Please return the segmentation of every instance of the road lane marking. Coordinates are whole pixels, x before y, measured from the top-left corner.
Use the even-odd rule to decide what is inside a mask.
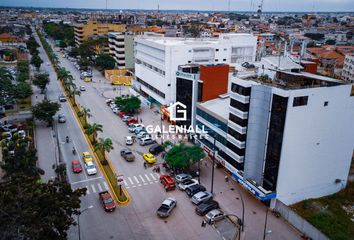
[[[125,188],[129,189],[131,187],[128,186]]]
[[[131,187],[135,188],[137,186],[134,185]]]
[[[144,185],[148,185],[148,183],[144,183]]]
[[[103,190],[100,184],[101,183],[97,183],[98,188],[99,192],[102,192]]]
[[[130,177],[128,177],[129,180],[131,184],[135,184],[134,183]]]
[[[139,184],[138,184],[139,187],[143,185]]]
[[[157,173],[154,174],[156,175],[159,180],[160,176],[158,173]]]
[[[107,184],[108,183],[104,182],[103,183],[105,190],[108,190],[109,189]]]
[[[145,174],[146,179],[150,182],[151,181],[147,174]]]
[[[91,186],[93,193],[96,193],[96,189],[95,189],[94,185],[91,185]]]
[[[158,183],[158,181],[155,181],[155,183]]]
[[[155,183],[151,181],[150,184],[154,184]]]
[[[90,193],[88,186],[85,186],[86,190],[87,188],[86,192],[87,194],[91,194]]]
[[[128,184],[125,179],[123,181],[126,187],[127,185],[128,187]]]
[[[85,179],[87,180],[83,180],[71,183],[72,186],[74,184],[86,182],[99,179],[103,178],[101,175],[100,177]]]
[[[135,175],[134,177],[135,181],[139,184],[140,183],[137,177]]]
[[[155,176],[151,173],[150,174],[154,181],[155,180],[156,180]]]
[[[145,182],[144,178],[140,175],[139,176],[143,183],[145,183]]]

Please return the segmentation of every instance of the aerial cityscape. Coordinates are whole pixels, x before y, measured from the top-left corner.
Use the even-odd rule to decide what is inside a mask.
[[[354,240],[354,3],[350,0],[220,0],[168,0],[124,1],[100,0],[85,1],[50,0],[2,0],[0,4],[0,240],[112,240],[311,240]]]

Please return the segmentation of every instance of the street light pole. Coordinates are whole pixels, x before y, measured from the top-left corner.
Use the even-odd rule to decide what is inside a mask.
[[[266,210],[265,222],[264,226],[263,239],[264,240],[266,239],[267,229],[267,225],[268,211],[268,206]]]
[[[80,216],[81,214],[89,209],[93,208],[93,206],[91,205],[89,206],[82,211],[80,213],[78,216],[78,232],[79,240],[81,240],[80,225]]]
[[[212,165],[212,172],[211,187],[211,193],[213,194],[214,177],[215,158],[216,146],[216,134],[214,134],[213,138],[214,136],[213,150]]]
[[[244,216],[245,210],[243,197],[240,190],[238,186],[236,186],[236,190],[237,190],[240,196],[241,201],[242,205],[242,215],[241,230],[243,233],[244,229]]]

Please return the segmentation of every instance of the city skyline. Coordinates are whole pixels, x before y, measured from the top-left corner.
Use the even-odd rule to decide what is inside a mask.
[[[166,0],[146,0],[144,3],[128,2],[121,3],[121,1],[117,1],[107,0],[107,9],[157,9],[159,4],[159,10],[178,10],[223,11],[256,11],[261,0],[224,0],[220,1],[210,0],[180,0],[177,2],[170,2]],[[297,12],[334,12],[338,11],[349,12],[354,11],[354,4],[349,0],[314,0],[310,1],[302,0],[297,1],[265,0],[263,6],[263,11],[269,11],[282,12],[286,11]],[[19,0],[5,0],[1,3],[3,7],[37,7],[60,8],[81,8],[83,7],[89,9],[105,9],[105,4],[101,3],[105,1],[93,0],[89,2],[82,0],[78,0],[74,2],[65,0],[53,0],[49,2],[44,0],[31,0],[27,1]]]

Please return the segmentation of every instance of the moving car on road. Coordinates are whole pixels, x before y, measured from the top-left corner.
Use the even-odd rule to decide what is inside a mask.
[[[78,173],[82,172],[82,167],[79,161],[78,160],[74,160],[71,162],[72,166],[73,173]]]
[[[213,194],[207,191],[202,191],[204,192],[199,192],[194,195],[193,195],[192,199],[192,203],[198,205],[202,203],[212,199],[213,198]]]
[[[197,180],[193,179],[186,179],[186,180],[178,184],[178,188],[183,191],[187,188],[194,185],[199,184],[199,182]]]
[[[135,160],[135,157],[132,152],[128,149],[124,149],[120,151],[120,155],[127,161],[130,162]]]
[[[61,113],[58,115],[58,122],[61,123],[65,123],[66,121],[65,115]]]
[[[126,135],[125,140],[126,145],[133,145],[135,139],[131,136],[127,136]]]
[[[160,182],[164,187],[166,191],[173,190],[176,188],[176,185],[172,177],[168,175],[161,175],[160,178]]]
[[[214,223],[225,218],[226,216],[226,214],[222,211],[218,209],[214,209],[214,210],[209,211],[205,216],[204,218],[207,223],[210,224]],[[205,208],[203,205],[204,210],[208,205],[210,205],[210,202],[214,202],[216,201],[211,201],[206,203],[208,203]],[[198,207],[202,205],[202,204],[198,206]]]
[[[150,153],[147,153],[143,154],[143,157],[146,162],[150,164],[152,164],[156,162],[156,159],[154,155]]]
[[[207,191],[205,190],[207,189],[203,186],[199,184],[197,184],[186,188],[185,191],[188,196],[191,197],[195,194],[199,192]]]
[[[86,87],[84,86],[80,86],[79,90],[82,91],[86,91]]]
[[[102,191],[104,192],[99,192],[99,195],[100,201],[103,207],[106,212],[112,212],[114,211],[116,207],[114,201],[111,196],[109,192],[107,191]]]
[[[88,161],[86,162],[85,163],[85,168],[88,175],[94,175],[98,172],[97,171],[96,167],[92,161]]]
[[[59,97],[59,101],[62,102],[66,102],[66,97],[64,95],[60,95]]]
[[[157,211],[157,215],[162,218],[168,217],[171,213],[173,209],[177,206],[177,200],[175,198],[169,197],[163,201],[161,206],[159,207]]]
[[[93,160],[91,154],[88,152],[83,152],[83,156],[82,154],[84,162],[88,162],[91,161],[92,163]]]
[[[198,215],[203,216],[209,212],[210,211],[214,209],[218,209],[219,207],[219,206],[218,202],[213,200],[209,200],[209,201],[202,203],[196,207],[196,210],[195,210]]]

